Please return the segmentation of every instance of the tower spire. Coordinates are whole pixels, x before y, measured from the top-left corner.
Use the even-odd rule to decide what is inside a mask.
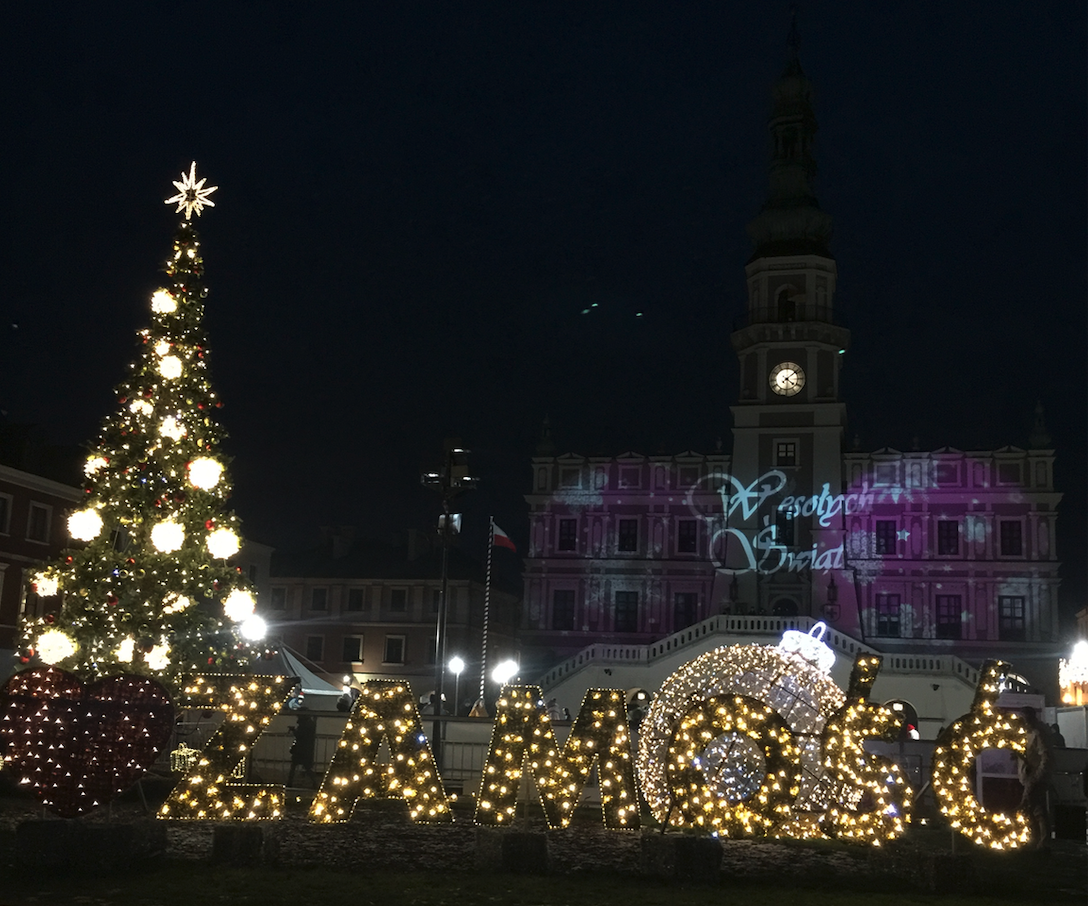
[[[768,123],[770,153],[768,196],[760,212],[747,226],[755,247],[752,258],[800,254],[816,254],[831,258],[829,243],[832,229],[830,216],[820,209],[813,186],[817,169],[813,151],[817,124],[812,108],[812,86],[800,67],[796,5],[791,7],[791,22],[787,40],[787,59],[784,71],[772,89],[772,113]]]

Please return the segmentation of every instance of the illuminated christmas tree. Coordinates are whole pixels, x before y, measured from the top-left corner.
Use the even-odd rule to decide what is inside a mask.
[[[241,547],[237,519],[226,507],[231,488],[220,447],[225,435],[214,416],[221,405],[209,382],[207,346],[202,325],[205,295],[203,259],[191,216],[214,204],[207,196],[216,189],[195,178],[195,165],[175,183],[179,193],[166,201],[185,215],[176,232],[172,254],[165,267],[169,283],[152,294],[150,326],[139,332],[139,354],[117,391],[119,410],[106,420],[85,464],[85,503],[67,520],[71,538],[86,545],[67,550],[59,560],[32,576],[30,591],[38,596],[38,615],[25,618],[21,627],[24,664],[36,658],[90,678],[123,671],[147,674],[173,685],[182,673],[217,666],[238,671],[257,651],[244,637],[260,637],[254,614],[255,598],[247,578],[227,560]]]

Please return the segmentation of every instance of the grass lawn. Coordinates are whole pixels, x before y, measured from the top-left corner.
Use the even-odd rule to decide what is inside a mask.
[[[626,906],[705,906],[709,902],[738,902],[748,906],[825,906],[899,906],[904,903],[931,906],[980,906],[997,902],[993,897],[936,896],[917,893],[786,887],[763,884],[732,884],[725,882],[716,887],[682,885],[624,875],[609,874],[529,876],[426,872],[381,872],[351,873],[322,869],[236,869],[169,861],[132,876],[77,879],[57,877],[11,877],[0,879],[0,906],[193,906],[197,904],[291,904],[323,906],[568,906],[619,904]]]

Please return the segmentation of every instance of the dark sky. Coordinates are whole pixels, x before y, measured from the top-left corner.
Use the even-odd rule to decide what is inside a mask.
[[[399,2],[378,4],[194,3],[85,6],[26,4],[6,11],[0,58],[6,188],[0,251],[0,404],[10,421],[38,423],[57,442],[82,442],[93,437],[129,361],[177,221],[162,200],[191,159],[219,190],[200,224],[208,268],[208,333],[236,485],[234,505],[253,539],[292,545],[323,524],[355,524],[374,531],[432,524],[438,503],[417,485],[419,470],[436,462],[444,435],[461,435],[483,484],[465,503],[469,538],[482,540],[489,511],[522,544],[529,459],[546,413],[561,451],[601,453],[727,449],[738,378],[728,335],[744,307],[743,266],[751,250],[744,229],[764,198],[769,87],[784,65],[787,6],[698,0],[651,4]],[[816,88],[818,197],[835,219],[840,311],[854,332],[843,375],[851,426],[865,448],[1025,445],[1036,399],[1043,401],[1057,452],[1067,590],[1083,595],[1086,548],[1086,26],[1082,4],[884,3],[838,0],[801,5],[801,62]]]

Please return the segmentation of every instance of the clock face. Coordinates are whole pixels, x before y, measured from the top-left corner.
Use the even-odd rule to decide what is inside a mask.
[[[792,396],[800,392],[805,383],[805,374],[801,366],[792,362],[783,362],[774,367],[771,371],[769,381],[771,389],[777,394],[783,396]]]

